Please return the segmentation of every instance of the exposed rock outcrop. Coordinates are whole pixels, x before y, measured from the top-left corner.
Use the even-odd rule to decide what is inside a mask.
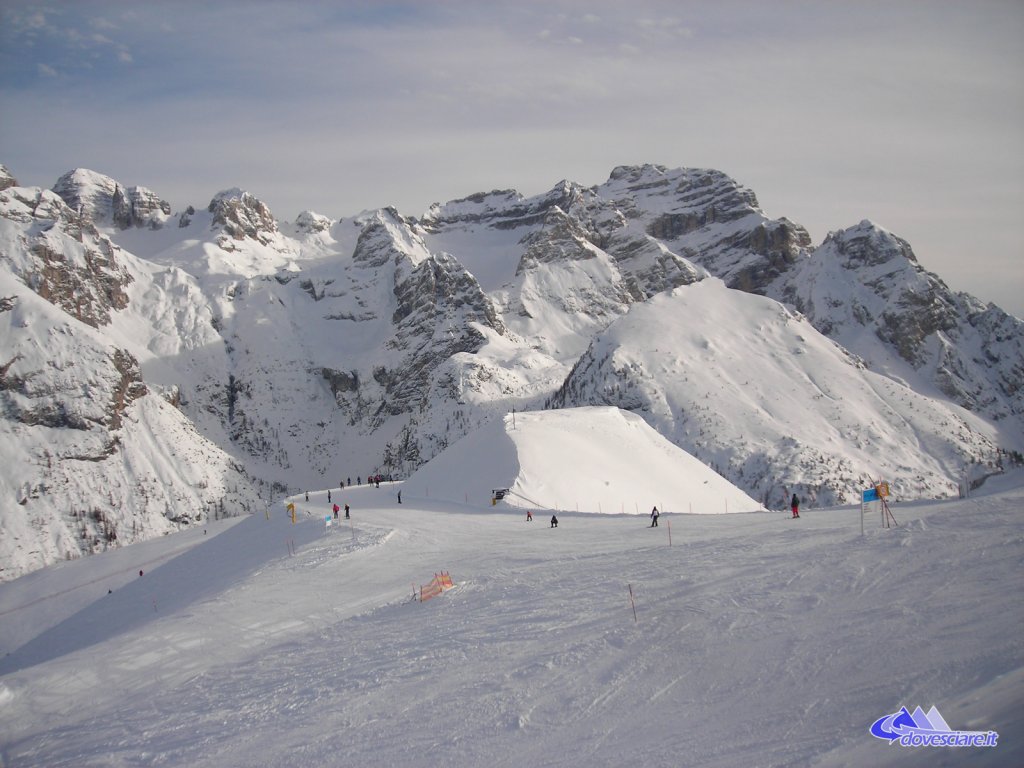
[[[76,169],[60,176],[53,189],[72,210],[99,225],[110,224],[121,230],[137,227],[157,229],[163,226],[171,212],[170,204],[145,187],[134,186],[126,187],[109,177],[87,169]]]

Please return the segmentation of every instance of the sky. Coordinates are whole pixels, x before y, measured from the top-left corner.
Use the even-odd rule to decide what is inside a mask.
[[[617,165],[649,164],[720,169],[754,191],[765,214],[802,223],[817,245],[830,232],[869,219],[911,242],[921,264],[949,284],[1024,318],[1024,5],[1016,0],[852,2],[675,1],[415,2],[36,2],[0,0],[0,160],[23,185],[50,187],[65,171],[82,166],[151,189],[178,209],[205,206],[217,191],[237,186],[256,194],[284,221],[309,208],[334,218],[391,204],[407,215],[421,215],[429,205],[488,190],[513,188],[527,196],[545,192],[564,178],[588,186],[603,182]]]

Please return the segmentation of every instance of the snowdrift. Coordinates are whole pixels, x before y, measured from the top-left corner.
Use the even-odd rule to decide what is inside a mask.
[[[425,497],[474,505],[490,503],[494,491],[508,488],[509,492],[497,505],[610,514],[649,514],[653,505],[663,512],[704,513],[747,512],[763,509],[760,504],[685,451],[668,441],[635,414],[612,407],[585,407],[511,414],[480,427],[441,453],[406,480],[403,491],[407,497]]]

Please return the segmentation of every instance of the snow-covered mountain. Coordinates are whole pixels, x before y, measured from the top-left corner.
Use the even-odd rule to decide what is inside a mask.
[[[901,383],[867,369],[857,358],[814,329],[808,320],[771,299],[730,290],[714,277],[662,294],[633,308],[596,338],[548,405],[556,407],[579,403],[607,404],[641,413],[667,437],[772,508],[782,508],[793,491],[815,506],[857,502],[860,488],[869,487],[872,479],[892,478],[901,498],[954,495],[964,467],[992,453],[999,440],[994,426],[945,401],[921,395]]]
[[[566,181],[533,198],[501,190],[434,205],[418,219],[388,208],[337,219],[309,211],[283,223],[255,195],[235,188],[219,192],[206,205],[175,212],[155,193],[80,168],[62,176],[52,191],[20,185],[0,166],[0,246],[2,253],[0,396],[4,409],[3,527],[20,535],[0,556],[4,578],[91,548],[40,531],[73,508],[105,510],[123,543],[134,516],[160,509],[161,523],[138,536],[204,518],[211,508],[245,512],[283,489],[327,488],[378,473],[407,476],[464,435],[505,413],[549,406],[614,405],[635,411],[656,431],[709,464],[757,500],[775,505],[792,489],[825,503],[852,501],[866,477],[889,479],[900,498],[951,495],[968,474],[988,472],[1009,453],[1024,450],[1024,329],[1020,320],[948,288],[920,267],[908,244],[868,222],[831,235],[816,249],[798,224],[765,216],[752,192],[716,170],[617,167],[605,184],[588,188]],[[134,426],[150,433],[143,450],[162,491],[128,492],[103,476],[108,465],[132,463]],[[87,452],[76,446],[85,436],[97,444]],[[177,456],[201,454],[202,466]]]
[[[190,322],[204,312],[198,291],[189,299],[187,275],[162,275],[118,247],[52,192],[12,187],[2,193],[0,239],[5,268],[0,273],[0,324],[3,340],[0,386],[4,412],[2,445],[0,566],[4,580],[54,561],[160,535],[209,518],[255,510],[257,497],[243,467],[204,435],[178,407],[179,390],[142,374],[147,361],[178,352]],[[169,324],[179,336],[172,345],[162,341],[168,325],[158,313],[168,311],[179,316]],[[201,331],[190,340],[202,342]]]
[[[1020,320],[969,295],[951,292],[937,275],[927,272],[919,263],[908,242],[864,220],[848,230],[830,233],[822,245],[769,287],[767,293],[798,308],[816,328],[868,362],[869,366],[926,393],[944,395],[963,407],[993,421],[1011,420],[1010,430],[1020,431],[1024,388],[1024,344]]]

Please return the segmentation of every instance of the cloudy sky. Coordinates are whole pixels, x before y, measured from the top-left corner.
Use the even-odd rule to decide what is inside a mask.
[[[587,185],[603,182],[615,165],[648,163],[721,169],[754,191],[767,215],[799,221],[819,243],[829,231],[870,219],[910,241],[921,263],[957,290],[964,290],[1024,317],[1024,7],[1020,0],[830,2],[756,0],[435,2],[124,2],[0,0],[0,159],[24,185],[51,186],[62,172],[81,166],[154,190],[177,209],[204,205],[220,189],[237,186],[257,194],[283,220],[306,208],[335,217],[385,205],[419,216],[429,204],[501,187],[537,195],[564,178]]]

